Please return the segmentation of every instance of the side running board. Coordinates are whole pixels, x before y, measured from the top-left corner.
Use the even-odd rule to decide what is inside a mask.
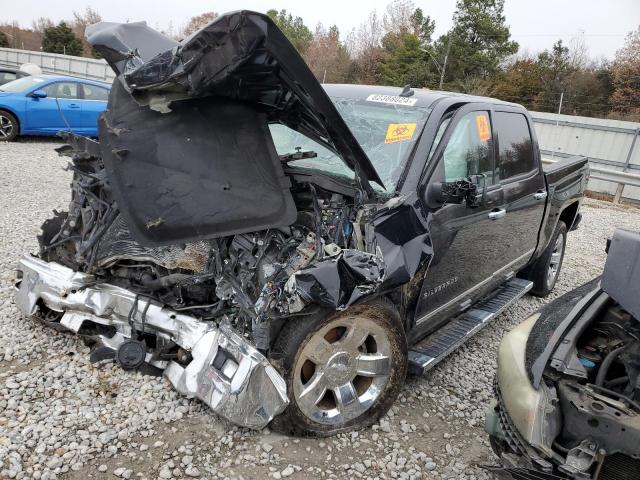
[[[530,290],[534,286],[531,281],[515,278],[500,286],[491,294],[472,306],[469,310],[452,320],[411,348],[409,352],[409,373],[413,375],[422,375],[437,364],[457,348]]]

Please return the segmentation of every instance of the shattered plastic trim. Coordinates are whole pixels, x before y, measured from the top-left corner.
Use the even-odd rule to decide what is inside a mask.
[[[131,337],[129,314],[136,328],[154,332],[158,337],[175,343],[191,353],[193,360],[185,367],[176,362],[153,361],[148,355],[147,361],[159,368],[166,368],[164,374],[177,390],[186,396],[199,398],[221,416],[241,426],[258,429],[264,427],[287,407],[288,401],[285,381],[267,359],[247,341],[224,324],[218,327],[164,307],[156,301],[141,297],[130,291],[107,283],[94,284],[94,276],[77,272],[53,262],[49,263],[34,257],[24,256],[18,264],[21,280],[16,287],[16,304],[25,316],[38,315],[40,302],[53,311],[64,312],[59,322],[63,328],[78,333],[86,322],[115,327],[114,336],[92,335],[93,339],[105,346],[114,349]],[[226,360],[219,370],[213,363],[220,351]]]

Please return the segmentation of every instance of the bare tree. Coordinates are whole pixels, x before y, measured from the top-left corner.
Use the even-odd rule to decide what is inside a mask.
[[[81,40],[83,47],[82,52],[83,56],[97,56],[97,54],[88,43],[85,38],[85,30],[87,26],[103,21],[101,15],[90,7],[87,7],[84,12],[73,12],[73,19],[70,23],[70,26],[76,36]]]
[[[187,23],[180,32],[181,37],[185,38],[189,36],[199,30],[203,27],[212,22],[219,15],[215,12],[211,11],[209,12],[205,12],[199,15],[191,17]]]
[[[24,29],[15,21],[11,23],[4,23],[0,24],[0,29],[7,37],[9,48],[23,49],[28,50],[36,50],[34,51],[41,50],[42,34],[30,29]]]
[[[574,36],[569,42],[569,62],[574,69],[583,69],[589,67],[590,58],[588,48],[583,34],[578,36]]]
[[[314,33],[312,39],[304,53],[304,59],[318,80],[328,83],[346,83],[349,79],[351,61],[346,48],[339,38],[339,31],[335,25],[327,29],[321,24],[318,24]]]
[[[415,33],[414,14],[416,7],[412,0],[394,0],[386,6],[386,10],[383,16],[382,23],[385,34],[391,32],[400,34]]]

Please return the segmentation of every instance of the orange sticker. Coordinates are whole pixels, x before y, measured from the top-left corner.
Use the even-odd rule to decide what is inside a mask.
[[[479,139],[484,142],[490,140],[491,136],[491,133],[488,120],[485,115],[477,115],[476,118],[476,123]]]
[[[385,143],[387,144],[409,140],[411,139],[416,129],[417,123],[402,123],[400,124],[389,124],[386,135],[385,139]]]

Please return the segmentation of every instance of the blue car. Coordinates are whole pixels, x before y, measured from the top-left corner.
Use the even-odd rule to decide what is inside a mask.
[[[106,83],[58,75],[38,75],[20,78],[0,86],[0,141],[12,141],[19,135],[54,135],[59,131],[64,130],[88,136],[98,136],[97,123],[99,114],[106,109],[108,96],[111,85]]]

